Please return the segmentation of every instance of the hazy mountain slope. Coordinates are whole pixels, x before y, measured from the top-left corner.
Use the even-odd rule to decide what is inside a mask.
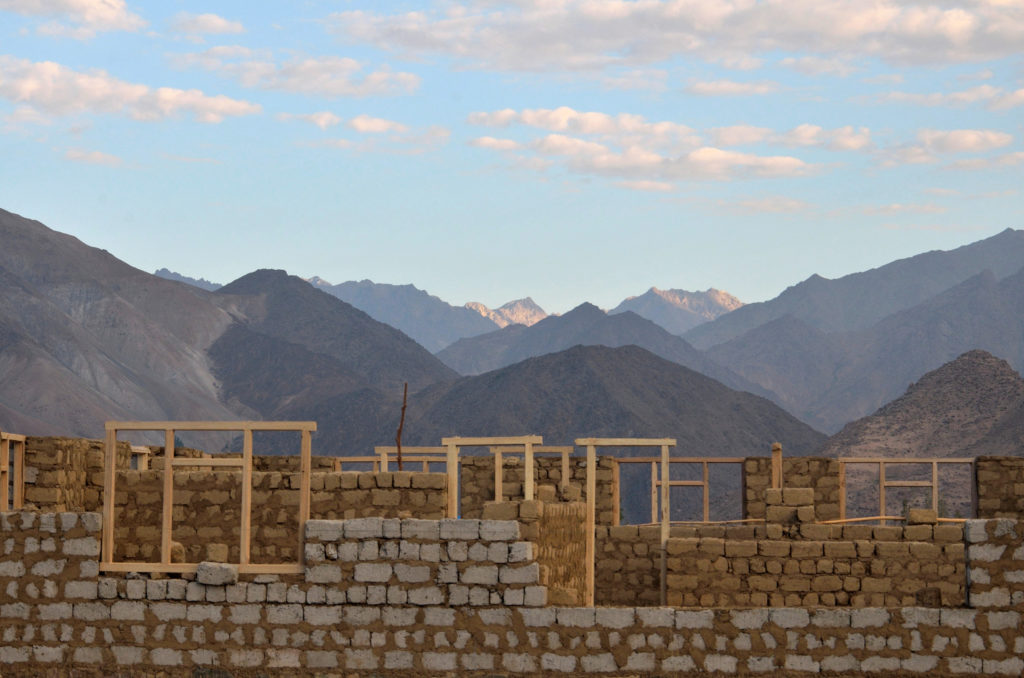
[[[728,293],[712,288],[702,292],[691,292],[679,289],[660,290],[653,287],[641,295],[627,298],[608,313],[613,314],[630,311],[659,325],[673,334],[681,334],[695,327],[741,307],[743,303]]]
[[[446,364],[462,374],[479,374],[537,356],[561,351],[576,345],[599,345],[612,347],[637,345],[661,357],[709,376],[731,387],[770,396],[767,390],[742,378],[710,359],[681,339],[652,322],[628,311],[610,316],[592,304],[584,303],[564,315],[548,317],[529,328],[517,324],[480,337],[463,339],[437,354]]]
[[[432,295],[411,285],[394,285],[377,283],[367,280],[346,282],[336,285],[332,285],[316,278],[315,286],[363,311],[374,319],[399,329],[431,352],[437,352],[460,338],[474,336],[498,329],[499,325],[469,308],[453,306]]]
[[[816,275],[788,289],[770,301],[746,305],[711,322],[701,325],[686,333],[685,338],[695,346],[702,349],[720,344],[779,317],[790,314],[823,331],[848,331],[868,328],[886,316],[920,303],[985,270],[991,270],[998,279],[1013,274],[1024,265],[1024,232],[1008,229],[992,237],[949,251],[934,251],[895,261],[875,269],[830,280]]]
[[[222,287],[222,284],[212,282],[202,278],[194,278],[177,273],[166,268],[162,268],[154,271],[155,276],[165,279],[188,284],[197,287],[206,291],[214,291]]]
[[[373,319],[368,315],[335,297],[316,289],[305,281],[282,271],[260,270],[242,277],[217,291],[216,296],[234,299],[244,314],[251,330],[300,345],[313,352],[332,356],[376,388],[401,392],[403,382],[408,382],[410,389],[417,390],[436,382],[457,377],[452,371],[422,347],[400,331]]]
[[[783,442],[791,454],[808,454],[818,447],[825,437],[763,398],[727,388],[714,380],[637,347],[577,346],[561,352],[530,359],[489,373],[430,388],[412,398],[406,432],[409,442],[432,443],[447,435],[543,434],[549,444],[569,443],[580,436],[677,437],[679,444],[676,454],[699,456],[737,456],[762,454],[775,439]]]
[[[928,373],[909,386],[903,395],[870,415],[848,424],[822,447],[821,454],[828,456],[867,456],[930,457],[972,456],[966,453],[986,439],[991,447],[987,454],[1021,454],[1020,439],[999,437],[997,429],[1005,431],[1012,425],[1009,419],[1015,419],[1018,426],[1024,422],[1018,419],[1024,400],[1024,380],[1006,362],[982,350],[973,350]]]
[[[516,324],[531,326],[549,316],[546,312],[529,297],[522,299],[510,301],[495,309],[491,309],[479,302],[468,302],[465,307],[485,317],[493,322],[499,327],[504,327]]]

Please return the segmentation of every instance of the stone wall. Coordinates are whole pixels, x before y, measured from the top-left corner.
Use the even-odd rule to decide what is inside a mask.
[[[783,459],[783,486],[790,488],[810,488],[814,490],[815,519],[819,521],[839,519],[839,464],[836,459],[809,457],[789,457]],[[750,457],[744,461],[744,477],[743,514],[745,518],[766,518],[765,492],[771,487],[771,457]]]
[[[888,673],[902,675],[1020,675],[1024,670],[1024,622],[1018,605],[982,609],[906,607],[713,609],[535,607],[527,600],[539,570],[517,538],[517,523],[462,521],[371,520],[310,522],[305,552],[310,560],[304,574],[291,584],[271,575],[236,578],[230,566],[204,565],[196,578],[135,578],[98,576],[100,519],[95,514],[43,514],[26,512],[0,514],[0,671],[5,676],[88,675],[181,676],[237,674],[274,676],[335,675],[362,676],[457,673],[461,675],[679,675],[702,672],[735,675],[775,672],[780,675]],[[983,546],[1010,539],[1019,548],[1021,524],[981,523],[967,527]]]
[[[95,511],[101,506],[104,441],[88,439],[53,437],[27,437],[25,453],[26,502],[42,510],[59,512],[68,511]],[[121,442],[118,446],[116,465],[119,469],[128,469],[131,454],[129,443]]]
[[[478,518],[483,514],[484,505],[494,500],[494,456],[465,456],[460,458],[460,474],[461,512],[462,517]],[[543,498],[540,487],[554,488],[551,497],[557,496],[569,500],[586,502],[586,460],[582,457],[569,457],[570,476],[567,491],[561,491],[562,480],[561,461],[560,456],[536,455],[535,460],[535,486],[538,498]],[[596,483],[597,488],[596,519],[598,524],[613,524],[614,469],[613,458],[598,456]],[[521,455],[505,454],[503,458],[503,500],[523,500],[524,459]]]
[[[977,519],[1001,518],[1024,519],[1024,457],[996,457],[986,456],[975,458],[975,481],[977,504]]]
[[[356,518],[369,516],[438,519],[444,515],[446,503],[446,475],[439,473],[313,472],[310,479],[310,517],[325,519]],[[238,563],[241,514],[241,471],[176,471],[174,479],[173,540],[183,545],[185,562],[213,561]],[[250,558],[256,563],[294,562],[299,556],[298,516],[300,475],[296,473],[253,472]],[[116,560],[158,561],[162,510],[162,471],[129,471],[118,472],[115,500]]]
[[[1024,522],[1008,519],[991,520],[971,520],[966,522],[967,559],[969,563],[969,606],[976,608],[999,608],[1014,607],[1020,610],[1024,604]]]

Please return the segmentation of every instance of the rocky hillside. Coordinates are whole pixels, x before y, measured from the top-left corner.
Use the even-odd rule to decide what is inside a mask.
[[[653,287],[642,295],[627,298],[608,313],[613,314],[630,311],[659,325],[673,334],[681,334],[699,325],[713,320],[742,306],[743,302],[726,292],[712,288],[702,292],[694,292],[678,289],[661,290]]]
[[[223,286],[219,283],[215,283],[203,278],[193,278],[170,270],[166,268],[162,268],[155,271],[154,275],[161,278],[178,282],[186,283],[207,291],[214,291]]]
[[[495,309],[491,309],[478,302],[468,302],[465,307],[476,312],[492,321],[500,328],[515,324],[531,326],[549,316],[546,312],[529,297],[522,299],[510,301]]]
[[[907,388],[905,394],[868,416],[848,424],[822,447],[821,454],[828,456],[863,456],[930,457],[972,456],[976,454],[1019,455],[1024,451],[1024,421],[1021,417],[1021,409],[1024,404],[1024,379],[1006,362],[982,350],[973,350],[926,374]]]

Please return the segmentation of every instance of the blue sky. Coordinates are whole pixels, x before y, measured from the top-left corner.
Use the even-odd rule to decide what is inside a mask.
[[[224,283],[262,266],[338,282],[355,279],[414,284],[456,305],[473,299],[494,306],[529,294],[548,311],[562,312],[587,299],[606,308],[649,288],[724,289],[749,302],[770,298],[813,273],[835,277],[931,249],[949,249],[1024,223],[1024,0],[849,1],[825,0],[705,0],[610,2],[587,0],[482,0],[462,3],[330,2],[281,3],[93,0],[0,0],[0,206],[81,238],[147,271],[162,267]]]

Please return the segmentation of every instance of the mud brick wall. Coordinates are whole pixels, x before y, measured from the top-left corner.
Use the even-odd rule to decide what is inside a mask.
[[[971,520],[965,523],[966,534],[969,588],[968,605],[977,608],[1014,608],[1021,609],[1024,604],[1024,522],[1011,519]]]
[[[892,527],[861,525],[833,526],[810,524],[785,526],[771,524],[763,526],[721,526],[673,527],[667,545],[667,601],[670,605],[737,608],[772,606],[809,607],[853,607],[921,605],[933,606],[962,606],[966,596],[966,570],[962,526],[953,524]],[[595,576],[595,601],[600,605],[657,605],[660,600],[660,526],[617,526],[597,529]]]
[[[977,502],[977,518],[982,519],[1001,518],[1024,519],[1024,458],[1016,457],[1000,457],[984,456],[975,459],[975,482]]]
[[[548,588],[548,603],[556,605],[581,605],[586,597],[586,504],[582,502],[533,501],[519,501],[489,502],[483,508],[483,519],[519,521],[521,529],[521,537],[535,545],[535,558],[540,567],[540,583]]]
[[[26,502],[39,509],[51,512],[78,511],[95,511],[101,505],[104,440],[55,437],[27,437],[25,450]],[[131,453],[129,444],[121,441],[118,445],[116,467],[122,469],[128,469]]]
[[[460,458],[460,510],[463,517],[477,518],[483,515],[483,507],[488,502],[494,501],[494,456],[465,456]],[[597,487],[596,520],[598,524],[613,524],[614,462],[611,458],[599,456],[597,460]],[[524,459],[521,455],[503,455],[503,500],[523,500]],[[559,490],[562,481],[561,458],[556,455],[536,455],[535,460],[535,488],[539,491],[542,486],[555,487],[557,496],[564,494]],[[569,488],[563,499],[586,501],[586,459],[581,457],[570,457],[569,462],[570,473]]]
[[[684,675],[688,673],[806,675],[823,673],[901,675],[1020,675],[1024,670],[1024,620],[1019,609],[927,608],[923,607],[692,609],[650,607],[590,608],[528,605],[526,590],[537,584],[509,581],[509,574],[531,581],[539,568],[528,559],[511,563],[527,551],[516,538],[517,524],[480,521],[359,520],[311,522],[306,547],[310,567],[291,584],[274,575],[234,577],[230,566],[211,566],[194,579],[98,576],[100,520],[97,514],[42,514],[26,512],[0,515],[0,671],[5,676],[125,675],[160,678],[223,674],[276,676],[485,675]],[[984,523],[986,541],[1010,538],[1007,528]]]
[[[310,514],[312,518],[337,519],[371,516],[390,517],[413,516],[426,519],[438,519],[444,515],[446,503],[446,476],[439,473],[313,472],[311,476]],[[183,545],[185,562],[213,561],[238,563],[240,541],[241,471],[204,471],[177,471],[174,478],[173,539]],[[257,563],[297,561],[299,555],[298,516],[300,477],[298,473],[253,472],[250,558]],[[162,471],[129,471],[118,472],[115,499],[115,560],[158,560],[162,506]]]
[[[790,488],[810,488],[814,490],[815,520],[820,521],[839,519],[839,462],[834,459],[810,457],[790,457],[783,459],[783,486]],[[749,457],[743,463],[744,476],[743,513],[745,518],[766,518],[765,491],[771,487],[771,457]]]

